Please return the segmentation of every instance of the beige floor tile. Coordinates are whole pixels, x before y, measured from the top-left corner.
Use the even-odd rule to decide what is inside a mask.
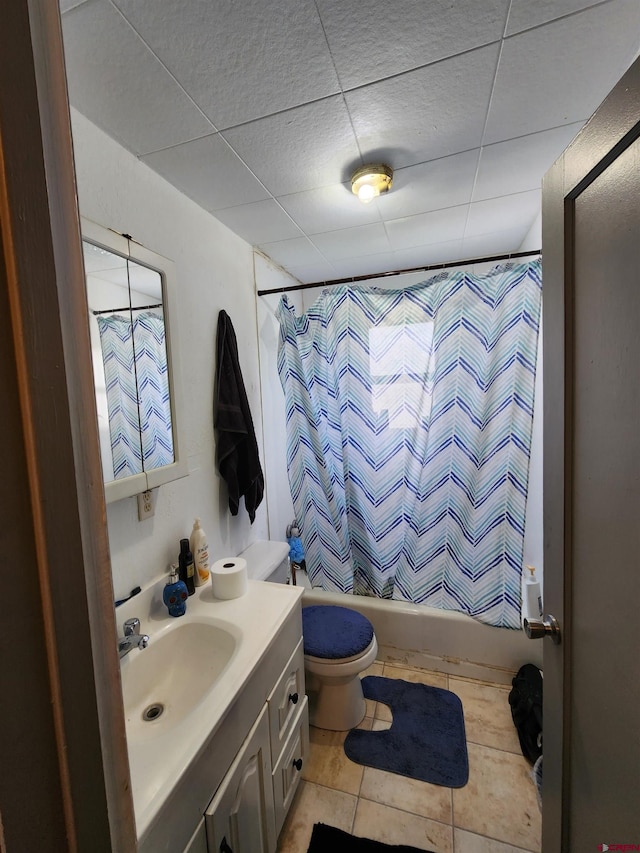
[[[392,724],[391,720],[374,719],[372,723],[371,730],[374,731],[379,731],[388,730]]]
[[[382,661],[376,661],[361,674],[361,678],[368,676],[383,676],[383,669],[384,665]],[[369,699],[365,699],[366,705],[366,717],[374,718],[375,714],[376,702]]]
[[[449,677],[449,689],[461,699],[463,707],[466,735],[468,741],[521,754],[517,733],[514,725],[508,700],[509,688],[469,680]]]
[[[455,853],[523,853],[523,848],[515,847],[505,843],[484,837],[456,828],[454,828],[454,845]]]
[[[448,679],[447,675],[426,670],[420,670],[403,667],[393,664],[384,664],[384,677],[400,679],[414,683],[420,683],[445,689],[447,689]],[[388,721],[392,721],[392,715],[389,707],[382,703],[377,702],[374,712],[374,718]]]
[[[468,746],[470,772],[468,784],[462,788],[453,790],[453,818],[454,826],[529,850],[535,851],[540,850],[541,819],[529,765],[522,756],[471,743]]]
[[[314,823],[322,822],[350,832],[352,827],[357,801],[356,797],[345,793],[328,789],[302,780],[280,835],[276,853],[306,853],[309,844]]]
[[[504,680],[497,680],[493,681],[488,679],[481,679],[455,674],[456,675],[450,674],[449,678],[455,678],[459,680],[490,686],[498,686],[508,690],[511,690],[511,680],[515,673],[508,672],[508,682],[505,683]],[[505,670],[500,671],[501,676],[504,676]]]
[[[303,769],[303,778],[308,781],[348,793],[358,795],[364,769],[362,765],[352,762],[345,754],[343,745],[347,732],[336,732],[317,728],[312,726],[310,730],[310,744],[309,757]]]
[[[449,824],[452,822],[452,800],[451,789],[392,773],[369,767],[365,768],[359,797]]]
[[[381,676],[383,673],[384,663],[377,660],[361,673],[361,678],[372,675],[373,676]]]
[[[453,853],[452,827],[451,826],[397,809],[359,798],[352,834],[390,844],[404,844],[436,853]]]

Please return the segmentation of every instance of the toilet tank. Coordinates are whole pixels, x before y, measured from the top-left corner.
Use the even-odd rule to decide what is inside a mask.
[[[281,583],[287,583],[289,571],[289,563],[288,559],[289,545],[285,542],[261,540],[254,543],[239,555],[247,561],[247,572],[249,579]]]

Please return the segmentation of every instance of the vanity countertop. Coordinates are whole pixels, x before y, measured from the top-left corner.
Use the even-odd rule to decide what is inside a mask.
[[[130,728],[132,721],[127,719],[128,750],[135,816],[138,838],[142,838],[181,779],[204,747],[220,727],[233,703],[267,654],[270,645],[300,600],[303,592],[301,587],[249,580],[247,592],[239,598],[231,600],[214,599],[211,583],[197,588],[195,594],[189,597],[186,615],[177,618],[169,617],[161,599],[164,580],[151,585],[115,610],[119,634],[124,620],[135,616],[140,619],[140,633],[149,635],[149,647],[173,630],[191,622],[213,623],[226,630],[235,638],[235,647],[230,659],[215,681],[215,686],[170,732],[158,733],[153,730],[154,723],[140,736],[133,737]],[[136,666],[140,669],[148,650],[135,649],[121,660],[121,672],[124,679],[126,667]],[[187,669],[191,661],[185,659],[184,664]],[[136,722],[136,732],[140,732],[141,726]]]

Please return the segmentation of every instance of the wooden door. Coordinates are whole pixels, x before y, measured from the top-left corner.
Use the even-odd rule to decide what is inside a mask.
[[[640,62],[636,62],[543,180],[544,379],[544,441],[545,611],[557,617],[563,635],[560,646],[544,639],[544,740],[543,849],[546,853],[640,848],[640,338]]]

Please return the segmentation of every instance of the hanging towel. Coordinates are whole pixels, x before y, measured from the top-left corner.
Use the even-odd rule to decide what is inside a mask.
[[[216,434],[218,469],[228,488],[230,513],[235,516],[238,512],[240,497],[244,495],[246,508],[252,524],[255,518],[255,512],[262,500],[264,489],[264,478],[260,462],[253,423],[239,363],[236,337],[232,323],[226,311],[221,310],[218,317],[216,383],[214,394],[214,426]]]

